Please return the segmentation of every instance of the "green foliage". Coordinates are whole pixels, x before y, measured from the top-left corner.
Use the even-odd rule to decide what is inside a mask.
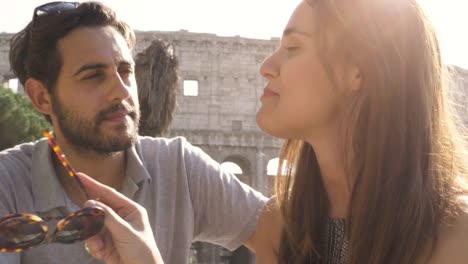
[[[37,112],[32,105],[27,97],[23,95],[14,93],[9,89],[0,88],[0,151],[18,144],[36,140],[42,137],[42,131],[46,128],[51,129],[51,126],[42,115]]]

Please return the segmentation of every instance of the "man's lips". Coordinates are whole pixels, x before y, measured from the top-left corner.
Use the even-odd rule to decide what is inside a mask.
[[[129,113],[125,111],[120,111],[105,115],[104,120],[109,121],[119,121],[124,120]]]

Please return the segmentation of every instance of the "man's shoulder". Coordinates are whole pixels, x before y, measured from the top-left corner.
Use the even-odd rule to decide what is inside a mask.
[[[158,137],[142,136],[138,136],[138,144],[142,146],[152,146],[150,147],[159,146],[172,146],[184,144],[187,141],[185,137],[179,136],[174,137],[170,138]]]
[[[31,173],[33,161],[33,154],[35,151],[36,143],[26,143],[1,151],[0,154],[0,199],[1,203],[0,207],[4,210],[3,213],[8,212],[15,212],[15,198],[22,197],[24,198],[31,185]]]
[[[139,136],[135,147],[138,154],[147,168],[150,169],[151,167],[169,169],[170,165],[177,165],[181,163],[185,158],[184,154],[187,143],[186,139],[182,137],[169,138],[153,137],[143,136]],[[164,162],[165,166],[158,166]]]
[[[181,155],[185,156],[189,155],[186,153],[197,152],[201,152],[201,150],[197,147],[188,142],[186,138],[181,136],[170,138],[157,137],[139,136],[137,146],[143,156],[168,156],[172,157]]]
[[[0,151],[0,166],[8,168],[12,166],[18,165],[22,165],[26,163],[30,163],[32,159],[33,152],[38,142],[29,142],[14,146],[14,147],[10,148]]]
[[[135,147],[137,152],[146,168],[151,172],[153,168],[158,170],[171,171],[175,168],[177,169],[185,167],[198,168],[200,169],[205,168],[217,168],[217,162],[213,159],[199,147],[192,145],[186,138],[179,136],[171,138],[147,137],[139,137]]]

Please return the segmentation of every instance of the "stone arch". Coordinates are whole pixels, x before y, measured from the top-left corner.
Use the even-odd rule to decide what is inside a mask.
[[[223,167],[231,172],[235,174],[243,174],[242,168],[240,166],[233,162],[229,161],[224,161],[226,162],[221,163],[221,167]]]
[[[265,174],[266,179],[265,181],[266,187],[266,191],[267,195],[273,195],[274,193],[274,188],[276,176],[277,174],[279,159],[278,157],[273,157],[268,160],[266,166],[266,176]]]
[[[234,163],[240,167],[242,171],[242,174],[238,175],[236,175],[241,181],[247,184],[251,185],[252,181],[252,165],[250,161],[245,157],[241,155],[235,154],[234,155],[230,155],[224,158],[222,162],[222,163],[226,162],[230,162]]]
[[[267,168],[266,166],[267,175],[269,176],[273,176],[277,174],[277,170],[279,159],[278,157],[270,159],[267,163]]]

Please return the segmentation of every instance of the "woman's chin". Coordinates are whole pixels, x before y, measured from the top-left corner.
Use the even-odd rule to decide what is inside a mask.
[[[267,119],[259,118],[258,113],[257,115],[257,124],[260,129],[261,130],[265,133],[273,137],[278,138],[285,139],[289,138],[284,134],[286,134],[284,130],[279,126],[273,122],[267,122]]]

